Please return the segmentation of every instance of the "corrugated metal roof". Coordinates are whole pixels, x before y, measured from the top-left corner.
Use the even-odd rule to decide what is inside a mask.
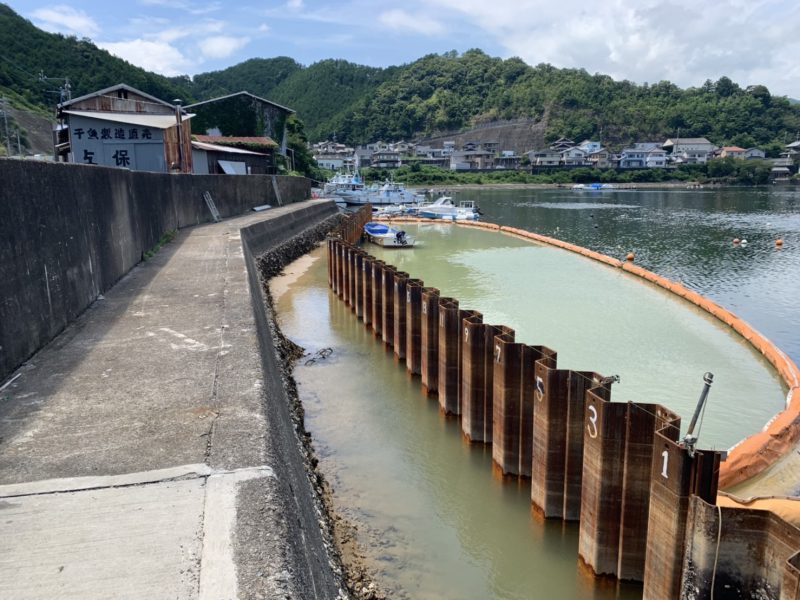
[[[172,108],[174,106],[167,102],[123,83],[108,87],[107,88],[81,96],[59,104],[60,109],[93,97],[98,97],[106,95],[119,90],[125,90],[139,95],[161,105]]]
[[[193,147],[204,150],[211,151],[215,151],[236,154],[244,154],[262,156],[266,156],[266,154],[227,146],[213,144],[196,141],[192,141],[191,143]]]
[[[134,113],[124,113],[92,111],[65,110],[64,113],[93,119],[103,120],[159,129],[167,129],[176,125],[176,119],[175,115],[157,115]],[[182,123],[195,116],[193,114],[182,114]]]

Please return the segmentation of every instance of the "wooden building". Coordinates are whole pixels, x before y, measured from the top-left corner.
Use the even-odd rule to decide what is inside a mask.
[[[177,104],[171,104],[124,84],[120,84],[59,104],[57,108],[58,124],[54,135],[56,160],[61,161],[160,172],[192,172],[191,126],[188,121],[193,115],[187,113]]]

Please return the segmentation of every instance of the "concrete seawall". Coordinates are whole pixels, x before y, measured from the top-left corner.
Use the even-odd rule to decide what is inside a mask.
[[[26,164],[2,161],[2,178],[41,171],[52,190],[28,206],[14,200],[12,219],[3,221],[3,231],[14,234],[12,247],[3,246],[3,268],[17,279],[20,289],[3,282],[4,311],[3,322],[4,345],[11,324],[39,333],[37,326],[50,316],[45,296],[43,309],[37,286],[24,281],[22,268],[57,264],[60,287],[88,261],[94,268],[73,288],[82,292],[62,301],[58,315],[65,330],[13,373],[3,386],[0,408],[0,536],[6,542],[0,570],[0,596],[20,598],[81,597],[223,598],[278,597],[326,599],[340,595],[341,574],[328,532],[315,473],[310,469],[307,442],[302,434],[302,418],[283,366],[290,349],[275,330],[264,280],[284,264],[314,246],[339,219],[333,202],[312,201],[184,229],[149,260],[130,268],[161,231],[186,225],[190,216],[202,220],[204,206],[180,209],[178,219],[156,212],[150,220],[127,211],[115,212],[94,196],[80,199],[88,208],[71,212],[58,205],[57,182],[86,177],[150,190],[156,199],[127,191],[114,198],[128,208],[159,199],[176,209],[179,200],[167,198],[174,184],[191,196],[192,190],[211,189],[221,213],[241,211],[265,201],[250,178],[205,177],[173,184],[169,176],[139,178],[123,171]],[[101,277],[91,256],[116,243],[123,259]],[[38,184],[24,178],[20,198],[30,199]],[[87,238],[71,250],[75,259],[57,254],[81,234]],[[26,254],[40,242],[50,254],[46,260]],[[31,294],[29,316],[18,294]],[[306,184],[301,179],[296,198],[303,199]],[[92,303],[91,291],[105,291]],[[119,230],[137,233],[118,239]],[[75,317],[83,301],[91,305]],[[14,193],[3,187],[3,199]],[[77,193],[63,195],[79,202]]]
[[[202,194],[208,190],[222,218],[243,214],[259,204],[278,205],[271,176],[203,176],[134,172],[123,169],[0,159],[0,206],[4,207],[0,225],[0,305],[0,381],[35,352],[51,340],[154,248],[165,233],[212,220],[212,216]],[[309,198],[310,181],[304,178],[275,177],[282,203]]]

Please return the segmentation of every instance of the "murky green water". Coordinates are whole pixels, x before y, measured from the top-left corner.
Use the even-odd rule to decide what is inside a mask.
[[[557,190],[485,190],[457,192],[456,198],[478,200],[487,220],[557,237],[621,259],[629,251],[636,251],[636,263],[699,292],[739,315],[772,340],[796,362],[800,364],[800,310],[796,299],[800,296],[800,188],[775,186],[758,188],[587,191]],[[733,246],[733,238],[747,239],[748,245]],[[785,244],[779,251],[775,246],[775,239],[783,239]]]
[[[359,536],[383,582],[398,598],[639,598],[640,586],[600,586],[580,569],[577,556],[577,525],[536,521],[530,514],[529,485],[504,483],[492,475],[490,447],[465,444],[458,421],[441,416],[436,401],[425,397],[415,379],[328,289],[324,253],[277,302],[283,332],[312,353],[329,346],[335,350],[330,357],[296,369],[295,374],[306,410],[306,425],[311,432],[325,472],[333,484],[337,504],[359,528]],[[784,403],[780,382],[743,342],[691,306],[624,274],[569,253],[484,231],[428,225],[410,229],[422,242],[414,250],[390,251],[371,246],[368,250],[484,314],[484,321],[513,326],[520,341],[551,346],[559,352],[559,366],[621,375],[622,382],[614,388],[614,399],[660,402],[688,417],[700,391],[702,373],[710,369],[716,376],[701,434],[701,445],[727,446],[760,427]]]

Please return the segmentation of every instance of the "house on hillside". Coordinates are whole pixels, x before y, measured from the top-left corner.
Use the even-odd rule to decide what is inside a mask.
[[[373,153],[371,157],[371,167],[392,169],[400,167],[402,163],[400,153],[394,150],[384,149]]]
[[[640,142],[633,145],[622,150],[620,157],[619,168],[624,169],[664,168],[667,162],[666,153],[663,149],[661,144],[657,142]]]
[[[372,162],[372,158],[374,151],[367,148],[360,147],[355,149],[353,153],[353,160],[354,168],[358,169],[362,167],[370,167]]]
[[[575,146],[575,142],[567,138],[562,137],[554,141],[550,146],[551,149],[561,152],[567,149]]]
[[[712,152],[716,149],[715,145],[705,138],[674,138],[666,140],[662,147],[668,154],[669,160],[677,164],[703,164],[707,162]]]
[[[512,151],[506,150],[505,151],[501,151],[499,155],[495,157],[494,164],[494,169],[502,169],[513,170],[518,168],[520,163],[521,157]]]
[[[601,146],[591,151],[587,151],[585,162],[593,168],[604,169],[612,168],[615,166],[614,155]],[[594,148],[594,146],[589,146],[590,148]]]
[[[583,166],[587,165],[586,158],[587,153],[583,150],[577,147],[573,147],[565,149],[561,153],[561,164],[565,166]]]
[[[494,168],[494,154],[483,150],[461,150],[453,153],[450,157],[450,170],[484,170]]]
[[[576,146],[584,151],[588,155],[597,152],[601,151],[603,149],[602,144],[598,141],[585,140]]]
[[[762,160],[766,158],[766,154],[765,151],[759,148],[753,147],[754,148],[749,148],[745,150],[744,158],[747,160]]]
[[[58,125],[54,136],[56,161],[125,168],[142,171],[192,173],[191,127],[189,121],[194,116],[178,105],[171,104],[124,84],[119,84],[59,104],[57,108]]]
[[[726,146],[719,149],[719,158],[732,158],[741,159],[745,158],[746,150],[737,146]]]
[[[533,167],[555,167],[560,165],[561,157],[561,152],[547,148],[543,149],[533,150],[525,153]]]
[[[197,134],[228,137],[270,138],[278,143],[270,152],[277,151],[286,156],[287,139],[286,121],[294,110],[244,91],[240,92],[200,102],[187,106],[186,110],[195,114],[193,122],[193,131]]]

